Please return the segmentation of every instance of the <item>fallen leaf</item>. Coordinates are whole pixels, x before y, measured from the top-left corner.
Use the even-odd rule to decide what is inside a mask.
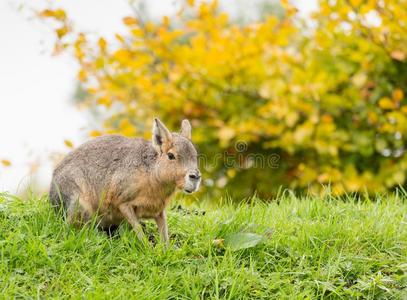
[[[226,246],[231,248],[233,251],[250,248],[254,247],[261,243],[263,240],[263,236],[253,233],[233,233],[235,234],[230,234],[225,237],[224,242]]]

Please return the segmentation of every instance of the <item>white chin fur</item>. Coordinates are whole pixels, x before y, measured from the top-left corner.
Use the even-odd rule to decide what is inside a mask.
[[[200,181],[196,182],[187,181],[183,189],[184,193],[188,194],[192,194],[192,193],[197,191],[198,190],[200,185]]]

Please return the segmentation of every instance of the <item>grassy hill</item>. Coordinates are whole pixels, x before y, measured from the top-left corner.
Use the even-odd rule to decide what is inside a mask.
[[[407,299],[407,203],[404,196],[392,196],[379,198],[374,202],[367,199],[360,201],[350,198],[346,202],[328,197],[324,199],[310,198],[299,199],[289,194],[279,197],[277,201],[267,204],[257,201],[239,205],[225,204],[214,207],[205,204],[188,208],[175,205],[169,211],[169,224],[173,245],[166,252],[160,243],[153,247],[144,247],[139,244],[129,227],[124,224],[120,226],[116,235],[110,237],[105,233],[89,226],[81,230],[71,228],[60,219],[49,206],[46,197],[22,200],[5,194],[0,194],[0,298],[10,299],[16,297],[31,298],[154,299],[206,299],[210,298],[235,299],[279,299],[330,298],[337,299],[360,298],[373,299],[380,298]],[[156,234],[155,224],[146,221],[146,231],[148,235]]]

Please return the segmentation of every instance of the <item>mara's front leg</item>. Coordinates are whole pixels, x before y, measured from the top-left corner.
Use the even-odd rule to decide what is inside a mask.
[[[169,244],[168,228],[166,214],[165,210],[164,210],[156,216],[155,219],[160,235],[160,236],[162,240],[168,248]]]
[[[146,240],[143,231],[142,227],[137,216],[135,212],[134,207],[131,203],[127,202],[123,203],[122,203],[118,206],[119,210],[123,216],[130,224],[136,233],[139,240],[143,242],[147,241]]]

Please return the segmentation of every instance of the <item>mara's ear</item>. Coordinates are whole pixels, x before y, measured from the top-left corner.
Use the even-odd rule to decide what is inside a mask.
[[[172,139],[172,135],[171,133],[166,127],[158,118],[154,118],[153,125],[153,130],[152,143],[157,152],[161,153],[164,151],[163,146],[164,145],[169,148],[170,143],[171,145]]]
[[[191,140],[191,127],[190,122],[186,119],[185,118],[182,122],[181,127],[181,132],[180,134],[186,138],[190,140]]]

